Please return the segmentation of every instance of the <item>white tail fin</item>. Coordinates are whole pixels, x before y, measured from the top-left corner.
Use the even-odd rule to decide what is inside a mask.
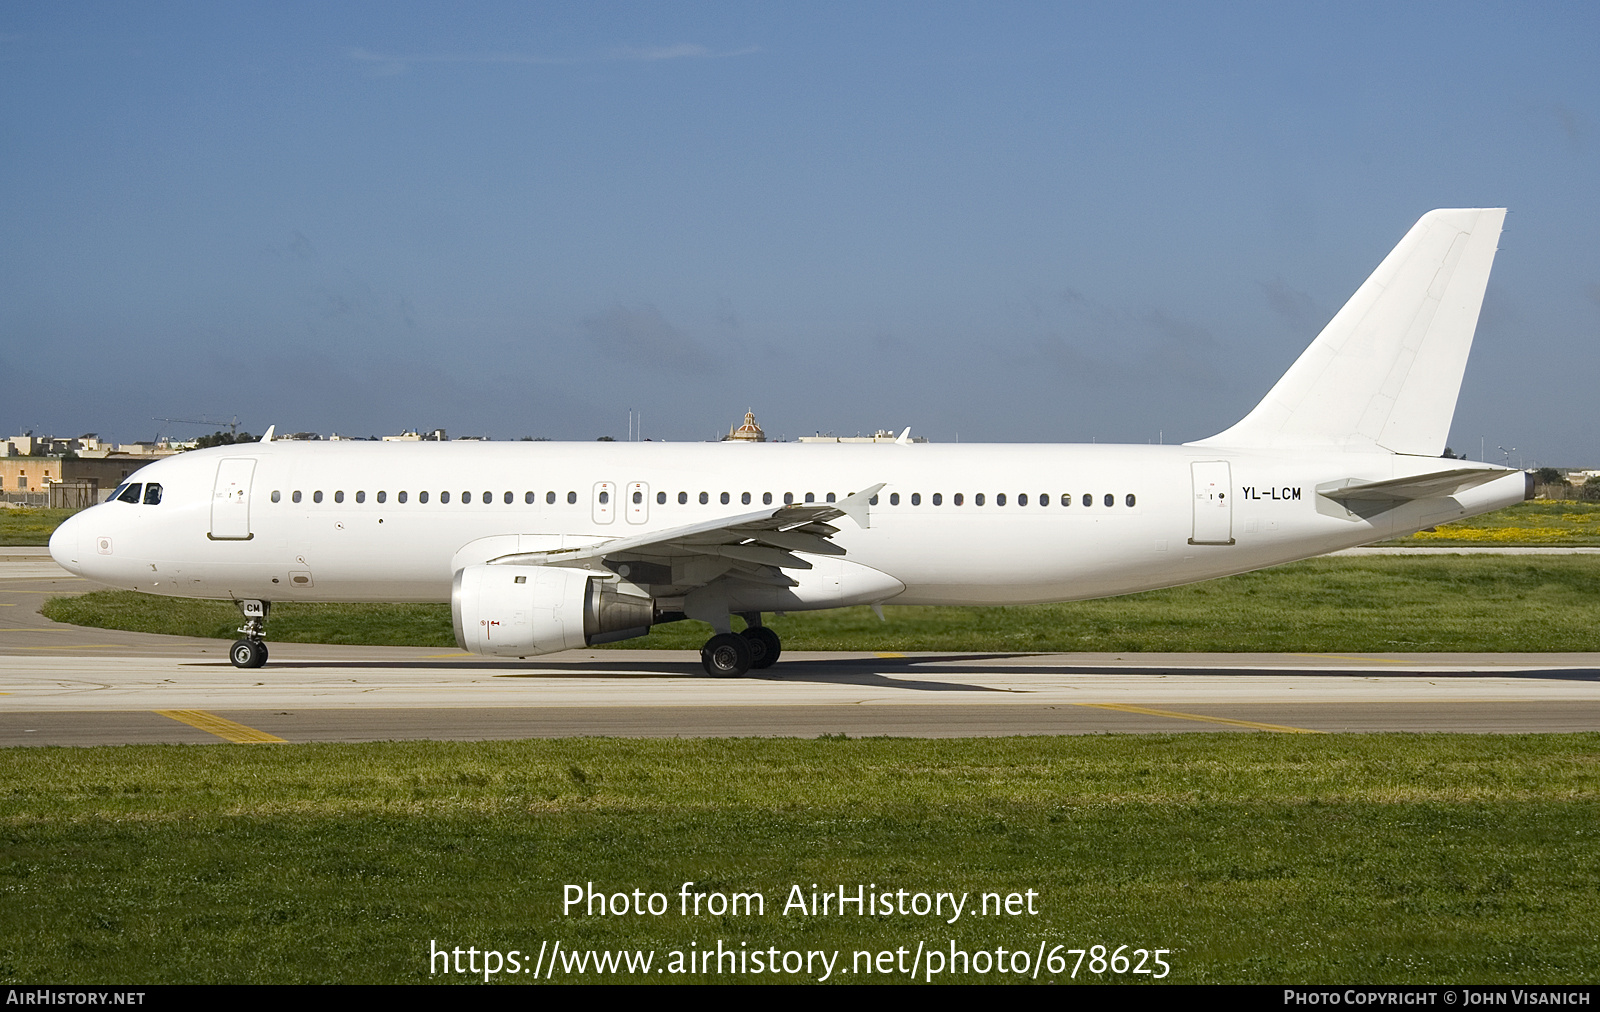
[[[1190,445],[1272,448],[1313,447],[1437,456],[1444,450],[1506,209],[1442,209],[1429,212],[1420,219],[1259,404],[1241,421],[1224,432]]]

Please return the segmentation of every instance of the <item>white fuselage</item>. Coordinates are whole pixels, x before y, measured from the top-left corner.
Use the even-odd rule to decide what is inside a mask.
[[[1318,486],[1347,479],[1380,481],[1441,470],[1439,458],[1330,450],[1264,451],[1205,446],[961,444],[371,443],[279,441],[190,452],[147,466],[129,480],[162,485],[159,504],[108,501],[66,521],[51,540],[51,553],[65,568],[97,582],[170,596],[241,600],[449,602],[455,570],[497,554],[468,546],[514,544],[524,551],[589,545],[794,502],[825,502],[883,482],[866,530],[845,519],[833,539],[849,564],[874,574],[858,594],[799,596],[789,607],[826,607],[852,603],[983,605],[1089,599],[1188,583],[1324,554],[1510,505],[1525,497],[1521,471],[1452,495],[1409,501],[1364,519],[1316,493]],[[833,570],[793,573],[802,584]]]

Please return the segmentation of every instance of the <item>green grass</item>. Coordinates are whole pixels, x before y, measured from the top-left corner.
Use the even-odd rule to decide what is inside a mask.
[[[1600,547],[1600,503],[1554,500],[1541,500],[1521,503],[1504,509],[1383,543],[1387,546],[1492,547],[1537,546]]]
[[[969,740],[601,740],[276,746],[148,746],[0,750],[0,982],[411,982],[428,980],[428,944],[533,953],[544,940],[572,947],[655,949],[727,946],[852,952],[929,945],[991,950],[1103,944],[1168,949],[1173,982],[1592,982],[1600,972],[1600,736],[1189,734]],[[966,917],[951,925],[917,916],[813,917],[781,913],[791,885],[875,884],[884,889],[1038,893],[1038,916]],[[592,882],[606,892],[661,892],[674,898],[669,916],[562,916],[562,886]],[[675,897],[686,880],[705,890],[760,891],[768,904],[763,917],[678,917]]]
[[[1482,651],[1600,651],[1600,556],[1375,557],[1318,559],[1186,587],[1088,602],[1007,608],[887,607],[885,624],[864,607],[768,619],[789,650],[972,651],[1298,651],[1321,652]],[[270,641],[385,644],[453,647],[449,606],[275,604],[267,633]],[[240,619],[231,605],[105,591],[48,601],[43,613],[58,621],[101,627],[232,639]],[[657,627],[649,636],[617,645],[624,648],[698,649],[710,632],[704,623],[681,622]]]
[[[68,509],[24,509],[0,508],[0,546],[42,546],[48,544],[50,536],[63,521],[79,511]]]

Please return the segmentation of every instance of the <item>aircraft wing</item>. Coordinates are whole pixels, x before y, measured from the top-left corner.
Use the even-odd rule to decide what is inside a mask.
[[[1394,502],[1445,496],[1496,480],[1508,474],[1516,472],[1503,469],[1459,468],[1422,475],[1379,481],[1360,481],[1352,479],[1317,487],[1318,494],[1344,503],[1355,502],[1389,501]]]
[[[493,559],[492,563],[590,568],[597,564],[621,572],[623,566],[658,566],[691,557],[715,557],[748,578],[791,586],[795,581],[770,570],[811,569],[813,565],[793,552],[842,557],[846,550],[829,539],[840,530],[829,522],[847,516],[863,528],[869,527],[868,505],[884,484],[879,483],[834,503],[793,504],[646,533],[588,546],[542,552],[512,554]],[[653,579],[647,582],[673,582]]]

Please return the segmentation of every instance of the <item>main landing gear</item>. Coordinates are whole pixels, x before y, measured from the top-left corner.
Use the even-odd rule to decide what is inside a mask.
[[[781,652],[781,639],[771,630],[761,625],[759,612],[744,615],[748,627],[740,633],[720,633],[710,638],[702,649],[702,664],[707,674],[716,677],[741,677],[751,669],[764,669],[774,665]]]
[[[234,642],[230,650],[230,659],[234,666],[242,669],[263,667],[268,658],[268,649],[263,640],[265,621],[270,610],[270,602],[255,600],[242,600],[236,602],[244,617],[244,624],[237,630],[244,637]]]

